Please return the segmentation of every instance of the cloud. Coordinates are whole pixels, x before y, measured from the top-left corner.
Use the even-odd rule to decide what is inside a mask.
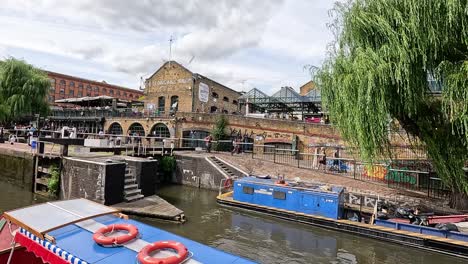
[[[325,55],[326,44],[331,37],[326,26],[328,16],[327,11],[333,4],[332,0],[284,0],[161,0],[157,1],[143,0],[129,2],[128,0],[91,0],[69,1],[47,0],[0,0],[2,7],[0,11],[0,36],[0,47],[25,49],[42,55],[49,54],[72,58],[77,61],[83,61],[84,65],[94,64],[93,69],[105,66],[106,78],[113,73],[116,80],[121,81],[123,76],[135,76],[127,83],[138,82],[141,76],[147,76],[155,71],[164,61],[169,59],[169,38],[172,34],[176,39],[172,46],[172,58],[186,65],[193,58],[190,69],[237,89],[256,87],[264,87],[271,90],[282,85],[294,85],[305,81],[309,76],[301,68],[307,64],[317,64]],[[64,73],[73,74],[74,69],[82,75],[83,70],[77,66],[63,69]],[[33,63],[36,57],[25,57]]]

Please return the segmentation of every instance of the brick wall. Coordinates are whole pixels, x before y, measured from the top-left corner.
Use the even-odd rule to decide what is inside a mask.
[[[47,72],[51,85],[49,92],[49,97],[48,99],[49,103],[53,104],[55,100],[88,96],[96,96],[105,95],[125,100],[136,100],[143,95],[142,91],[109,84],[81,78],[53,72]]]
[[[151,77],[146,80],[145,100],[146,108],[152,108],[159,113],[164,113],[166,114],[171,112],[171,108],[176,97],[178,98],[178,112],[204,112],[208,113],[215,110],[220,113],[224,112],[231,114],[239,111],[238,103],[239,93],[223,85],[201,75],[195,74],[176,62],[165,62]],[[201,82],[209,86],[209,98],[207,103],[204,103],[199,100],[199,86]]]

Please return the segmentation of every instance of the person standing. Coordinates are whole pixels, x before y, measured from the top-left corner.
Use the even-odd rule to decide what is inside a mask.
[[[213,138],[212,137],[210,133],[205,139],[206,149],[207,153],[210,153],[211,151],[211,147]]]
[[[326,156],[326,150],[324,147],[322,150],[322,157],[319,161],[319,168],[320,168],[322,164],[324,166],[324,170],[326,170],[327,157]]]
[[[232,156],[233,154],[238,152],[238,142],[236,137],[235,139],[233,139],[232,143],[233,147],[231,153]]]

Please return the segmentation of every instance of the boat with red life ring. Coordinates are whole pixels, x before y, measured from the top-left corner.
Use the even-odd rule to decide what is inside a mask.
[[[141,264],[146,263],[171,264],[179,263],[190,264],[212,263],[241,264],[255,264],[252,261],[199,243],[163,230],[129,218],[116,209],[85,199],[70,199],[72,200],[53,201],[4,212],[0,219],[0,263],[7,263],[10,256],[13,264],[29,263],[33,264],[122,264],[135,263],[140,255]],[[119,233],[110,234],[119,229]],[[117,236],[125,232],[129,234]],[[13,240],[15,246],[10,246]],[[150,243],[157,240],[162,242]],[[121,245],[113,248],[112,245]],[[189,253],[187,248],[191,249]]]
[[[97,243],[104,246],[108,246],[121,245],[126,243],[136,238],[139,232],[136,226],[128,224],[114,224],[105,226],[97,230],[93,235],[93,240]],[[129,233],[118,236],[106,236],[106,234],[110,233],[116,231],[125,231]]]
[[[159,241],[148,245],[141,249],[137,256],[139,263],[144,264],[179,264],[186,260],[189,255],[189,252],[184,244],[174,241]],[[164,249],[171,249],[176,251],[178,255],[175,255],[163,258],[155,257],[150,257],[151,253],[157,250],[161,250]]]
[[[232,187],[232,180],[233,179],[229,178],[224,182],[224,188],[226,189]]]

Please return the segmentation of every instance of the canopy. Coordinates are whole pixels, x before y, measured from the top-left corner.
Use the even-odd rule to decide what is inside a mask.
[[[72,224],[99,216],[116,213],[119,213],[119,210],[97,203],[84,199],[72,199],[74,200],[69,200],[44,203],[10,211],[4,213],[4,217],[19,226],[24,228],[39,237],[43,238],[45,233]]]

